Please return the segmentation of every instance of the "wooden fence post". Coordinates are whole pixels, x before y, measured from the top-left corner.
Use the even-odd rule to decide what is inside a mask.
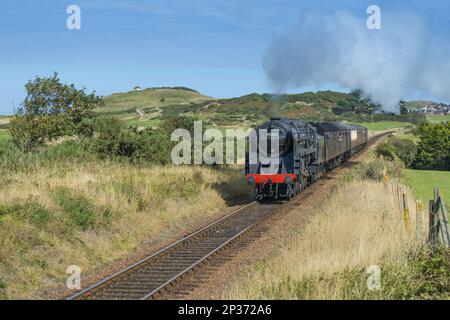
[[[429,205],[429,230],[428,239],[429,243],[433,246],[435,245],[436,226],[435,223],[434,204],[434,200],[430,200]]]
[[[424,233],[424,222],[423,205],[421,200],[417,200],[416,203],[416,230],[417,240],[419,244],[423,244],[421,243],[425,240]]]
[[[409,209],[406,194],[404,193],[402,194],[403,200],[403,210],[404,220],[405,228],[408,229],[409,229],[409,223],[410,225],[409,216]]]

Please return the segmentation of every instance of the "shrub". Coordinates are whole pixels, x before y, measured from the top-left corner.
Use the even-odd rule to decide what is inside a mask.
[[[405,165],[406,167],[410,167],[412,164],[414,160],[417,153],[417,148],[416,144],[412,141],[407,139],[399,139],[395,138],[390,141],[395,153]]]
[[[382,180],[385,173],[391,177],[402,177],[403,175],[402,171],[403,167],[403,164],[397,160],[387,160],[382,157],[378,157],[378,158],[367,161],[365,161],[358,165],[355,171],[357,176],[362,179],[378,180]]]
[[[38,227],[43,228],[50,222],[54,215],[46,206],[39,203],[38,197],[31,196],[23,203],[17,203],[10,205],[0,207],[0,215],[13,215],[25,220]]]
[[[438,124],[433,125],[429,123],[422,124],[418,129],[420,140],[418,147],[417,155],[414,160],[413,167],[418,169],[441,170],[450,170],[450,121],[446,125]]]
[[[120,157],[128,159],[132,162],[139,163],[146,162],[156,164],[166,164],[170,162],[170,152],[173,144],[170,140],[170,135],[162,130],[148,128],[139,132],[134,128],[125,128],[120,120],[113,118],[100,118],[95,120],[93,125],[94,131],[94,136],[89,142],[91,149],[102,157]]]
[[[35,77],[36,79],[28,82],[25,86],[27,95],[22,105],[18,110],[15,117],[10,123],[10,131],[14,141],[21,150],[29,152],[46,141],[65,135],[77,133],[82,120],[93,115],[92,110],[102,104],[102,99],[93,94],[86,94],[84,89],[80,90],[76,89],[74,85],[62,84],[56,73],[52,77],[46,78]]]
[[[161,130],[165,131],[166,132],[170,135],[174,130],[179,129],[187,129],[191,134],[191,136],[193,136],[194,130],[194,122],[199,120],[198,118],[192,117],[175,116],[171,116],[161,122],[160,126]]]
[[[376,150],[375,151],[378,156],[381,156],[392,161],[396,159],[395,148],[394,150],[393,146],[386,142],[377,146]]]
[[[385,158],[392,160],[400,159],[406,167],[410,167],[414,160],[417,153],[417,148],[414,142],[410,140],[406,139],[401,139],[393,137],[388,140],[388,141],[378,145],[375,151],[378,156],[382,156]]]
[[[118,149],[123,127],[123,123],[119,119],[112,117],[99,117],[94,120],[89,124],[85,123],[87,127],[90,126],[90,130],[92,130],[94,136],[87,142],[92,150],[96,153],[103,157],[112,156],[117,155],[117,151]],[[85,130],[89,130],[86,127]]]
[[[59,205],[62,209],[69,217],[73,223],[84,231],[95,226],[96,222],[96,216],[95,209],[91,202],[84,196],[75,194],[74,192],[66,188],[62,188],[56,192],[56,199]]]

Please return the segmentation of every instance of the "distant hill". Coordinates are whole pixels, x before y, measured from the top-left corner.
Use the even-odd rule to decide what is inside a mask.
[[[434,101],[424,100],[410,100],[412,101],[407,101],[405,105],[408,110],[413,110],[422,108],[430,104],[435,104],[435,102]]]
[[[124,93],[115,93],[109,96],[105,97],[105,105],[102,107],[96,110],[98,113],[119,115],[120,114],[135,114],[139,111],[146,113],[158,108],[170,105],[179,105],[188,104],[192,102],[199,102],[207,100],[211,100],[211,98],[203,95],[193,89],[182,87],[175,87],[171,88],[167,87],[161,87],[157,88],[150,88],[137,91],[131,91]]]
[[[268,119],[272,116],[280,116],[301,118],[311,120],[320,120],[324,118],[331,120],[337,117],[332,110],[338,103],[349,100],[349,94],[330,91],[309,92],[297,94],[250,94],[240,97],[224,99],[217,99],[206,96],[193,89],[181,87],[166,88],[162,87],[122,93],[116,93],[106,97],[104,106],[96,110],[97,114],[117,116],[123,119],[132,125],[142,126],[155,125],[163,119],[170,116],[187,115],[194,115],[212,125],[227,126],[237,124],[247,126],[252,126]]]
[[[113,94],[105,98],[105,105],[95,111],[99,114],[117,116],[124,120],[127,124],[140,127],[150,126],[155,127],[163,120],[171,116],[194,116],[204,121],[207,125],[221,127],[240,126],[249,127],[257,125],[267,120],[273,116],[290,117],[310,121],[345,121],[362,122],[372,120],[370,115],[376,106],[367,99],[362,98],[356,91],[349,93],[330,91],[307,92],[296,94],[260,94],[254,93],[235,98],[219,99],[206,96],[195,90],[189,88],[179,87],[168,88],[161,87]],[[381,120],[394,120],[392,116],[384,115],[374,115]]]

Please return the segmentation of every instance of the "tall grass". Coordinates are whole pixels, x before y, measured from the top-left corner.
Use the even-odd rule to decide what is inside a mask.
[[[64,289],[67,276],[65,272],[68,265],[77,265],[82,268],[83,278],[94,273],[97,269],[131,252],[143,243],[156,243],[168,237],[184,232],[193,225],[212,218],[229,205],[226,200],[245,193],[246,188],[239,168],[224,168],[219,170],[203,167],[148,166],[106,161],[56,161],[52,164],[32,164],[30,159],[24,171],[13,167],[2,171],[2,183],[0,187],[0,281],[0,298],[41,298],[48,297],[47,289]]]
[[[353,180],[339,186],[315,212],[306,226],[293,235],[291,239],[276,257],[255,268],[246,280],[235,285],[226,297],[236,299],[329,299],[366,298],[367,289],[362,285],[362,291],[355,290],[357,281],[365,283],[367,276],[365,269],[372,265],[382,266],[387,262],[404,263],[410,253],[418,248],[424,241],[423,227],[427,224],[424,217],[417,219],[412,195],[410,190],[393,182],[386,184],[380,181],[362,180]],[[409,217],[409,226],[405,227],[402,207],[399,206],[398,196],[394,190],[400,190],[405,194],[411,205]]]

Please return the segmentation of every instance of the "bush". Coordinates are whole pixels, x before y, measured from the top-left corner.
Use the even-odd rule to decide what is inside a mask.
[[[25,220],[38,227],[43,228],[50,222],[53,217],[53,213],[45,206],[39,203],[38,197],[30,196],[24,204],[17,203],[10,205],[4,206],[0,206],[0,215],[13,215]]]
[[[173,144],[170,140],[170,136],[167,132],[157,129],[146,129],[138,132],[135,128],[124,128],[122,122],[116,118],[98,118],[93,123],[93,129],[94,133],[92,138],[88,142],[92,151],[98,154],[102,157],[115,157],[124,158],[132,162],[139,163],[146,162],[156,164],[165,164],[170,163],[171,159],[170,154]]]
[[[399,159],[403,162],[406,167],[410,167],[414,161],[415,157],[417,153],[417,148],[414,142],[410,140],[406,139],[400,139],[394,137],[383,143],[377,146],[375,151],[378,156],[382,156],[387,159],[394,160]]]
[[[450,121],[446,125],[442,124],[435,124],[425,123],[419,126],[418,131],[420,137],[420,141],[418,145],[418,151],[413,163],[413,167],[418,169],[437,170],[450,170]]]
[[[417,148],[416,144],[412,141],[407,139],[398,139],[394,138],[390,142],[393,147],[395,151],[395,153],[405,165],[406,167],[410,167],[412,164],[414,160],[417,153]]]
[[[95,226],[96,222],[96,216],[95,209],[91,202],[85,197],[81,195],[78,195],[66,188],[62,188],[56,192],[56,199],[59,205],[62,209],[69,217],[73,223],[84,231]]]
[[[194,122],[199,120],[198,118],[192,117],[175,116],[171,116],[161,122],[160,129],[164,131],[168,134],[170,135],[174,130],[179,129],[185,129],[189,131],[192,137],[194,134]]]
[[[123,123],[119,119],[112,117],[100,117],[93,120],[90,124],[84,123],[86,124],[85,131],[92,130],[92,137],[87,142],[91,150],[103,157],[112,156],[117,156],[118,150],[123,128]]]
[[[94,94],[86,94],[84,90],[77,90],[73,84],[69,85],[61,83],[56,72],[52,77],[46,78],[35,77],[36,79],[28,82],[25,86],[27,95],[22,105],[18,110],[15,117],[10,123],[10,130],[13,140],[20,149],[28,152],[33,151],[35,147],[41,145],[45,142],[64,135],[77,134],[81,123],[85,119],[93,116],[93,109],[102,104],[102,99]]]
[[[386,142],[377,146],[375,151],[378,156],[381,156],[392,161],[396,159],[396,155],[395,150],[392,145]]]
[[[119,155],[128,157],[130,159],[134,162],[139,163],[146,162],[163,165],[171,163],[171,150],[174,144],[170,141],[170,137],[165,131],[150,129],[146,129],[146,130],[126,136],[128,138],[122,142],[119,151]]]
[[[402,169],[403,169],[403,165],[400,161],[396,160],[387,160],[383,157],[379,157],[368,161],[365,161],[358,165],[355,171],[357,176],[361,179],[379,180],[379,181],[383,180],[385,174],[391,177],[395,177],[399,178],[403,176]]]

